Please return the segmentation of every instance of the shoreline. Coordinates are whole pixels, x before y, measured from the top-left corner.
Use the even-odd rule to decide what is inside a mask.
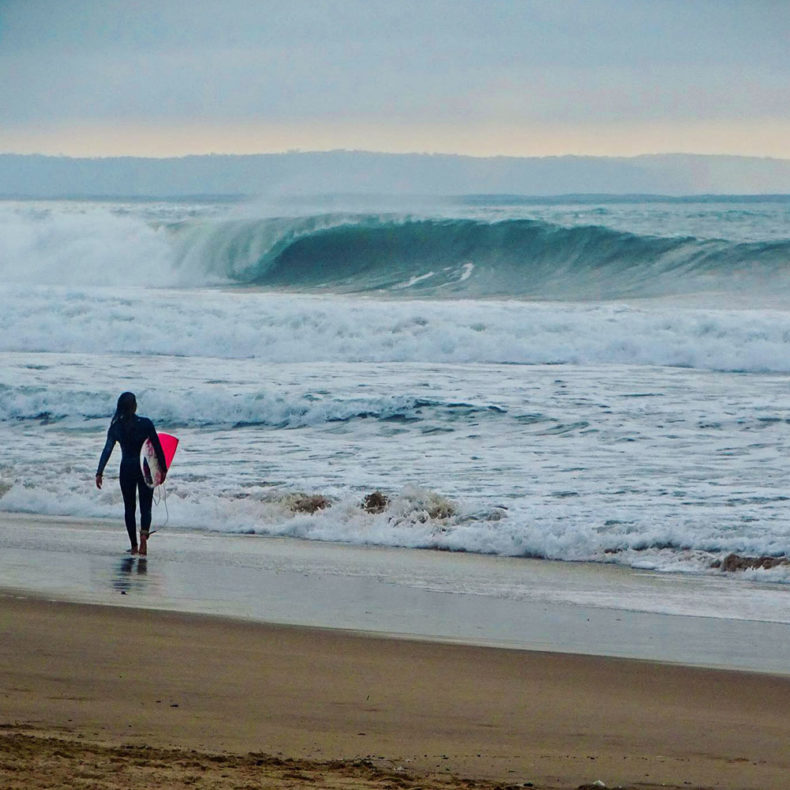
[[[787,590],[740,584],[732,579],[653,574],[617,567],[326,543],[285,538],[168,531],[152,536],[152,554],[147,558],[133,558],[121,552],[125,537],[115,522],[0,513],[0,589],[37,597],[116,607],[215,615],[246,621],[311,627],[427,641],[648,660],[669,663],[790,675],[790,630],[787,623],[759,619],[763,611],[775,612],[777,596],[785,597]],[[500,581],[503,589],[481,595],[491,577]],[[649,610],[657,602],[678,612]],[[724,610],[728,616],[711,617],[700,613]],[[760,607],[762,595],[771,597],[768,605]],[[689,600],[697,601],[689,615]]]
[[[790,738],[790,677],[673,665],[647,661],[397,639],[325,629],[266,624],[204,615],[51,601],[2,594],[0,598],[0,685],[4,696],[0,738],[27,737],[25,771],[34,778],[38,756],[44,764],[53,747],[84,761],[87,747],[102,747],[125,766],[139,748],[188,750],[193,762],[210,764],[213,754],[258,756],[263,761],[294,759],[289,770],[346,771],[367,761],[388,776],[349,787],[383,787],[396,773],[412,778],[400,787],[468,787],[464,779],[544,787],[575,787],[601,780],[608,786],[625,785],[770,790],[783,788],[790,765],[786,745]],[[276,786],[308,787],[305,778]],[[60,747],[47,740],[53,736],[68,743]],[[115,767],[120,788],[126,775]]]

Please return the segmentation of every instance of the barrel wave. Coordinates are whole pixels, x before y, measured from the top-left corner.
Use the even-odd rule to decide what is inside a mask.
[[[173,229],[178,249],[178,267],[183,275],[275,289],[345,293],[385,292],[392,296],[444,298],[610,299],[721,291],[774,292],[790,288],[790,240],[735,242],[726,240],[642,235],[594,225],[569,227],[531,219],[492,221],[452,218],[400,218],[377,215],[349,216],[326,215],[289,219],[245,220],[181,225]]]
[[[703,204],[700,210],[660,214],[652,205],[590,210],[578,222],[579,206],[564,212],[548,207],[546,216],[517,216],[481,210],[454,213],[445,207],[428,214],[297,212],[295,216],[272,216],[244,206],[236,217],[228,208],[157,206],[148,207],[70,204],[51,206],[21,204],[0,206],[0,276],[6,283],[200,288],[215,285],[304,292],[385,295],[389,298],[566,300],[592,301],[724,293],[737,294],[745,306],[764,306],[764,297],[790,294],[790,237],[776,230],[787,223],[785,203],[762,207],[763,215],[732,218],[732,208]],[[715,234],[748,224],[748,232],[720,238]],[[694,213],[706,216],[709,228],[697,227]],[[617,217],[627,220],[622,227],[610,224]]]

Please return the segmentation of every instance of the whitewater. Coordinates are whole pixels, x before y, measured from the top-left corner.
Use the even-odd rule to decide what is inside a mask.
[[[182,446],[154,520],[169,530],[191,530],[611,564],[663,572],[721,575],[715,564],[729,554],[782,557],[790,552],[787,473],[790,452],[790,200],[785,198],[668,200],[594,198],[542,201],[503,196],[369,206],[345,205],[340,199],[275,205],[220,201],[0,202],[0,510],[122,520],[121,494],[110,480],[99,493],[92,477],[118,393],[130,388],[159,429],[178,434]],[[734,576],[772,585],[790,582],[788,565]]]

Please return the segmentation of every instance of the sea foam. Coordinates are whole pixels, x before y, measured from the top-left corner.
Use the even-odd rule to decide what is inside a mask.
[[[273,362],[317,362],[321,361],[552,364],[582,364],[599,363],[677,366],[713,370],[790,372],[790,312],[762,310],[707,310],[657,305],[641,307],[612,304],[561,304],[502,301],[400,301],[254,293],[196,292],[40,287],[0,286],[4,308],[0,321],[0,351],[173,355],[256,359]]]

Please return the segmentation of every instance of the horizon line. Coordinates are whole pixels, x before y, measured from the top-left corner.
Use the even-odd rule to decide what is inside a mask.
[[[0,156],[28,157],[96,161],[124,159],[129,160],[138,159],[156,161],[217,157],[232,158],[272,156],[331,154],[360,154],[391,157],[408,157],[413,156],[454,158],[480,160],[546,160],[569,159],[629,160],[665,157],[691,157],[709,159],[734,159],[785,162],[790,162],[790,157],[782,157],[767,155],[716,153],[707,153],[672,151],[621,155],[605,154],[578,154],[514,155],[506,154],[480,155],[451,152],[422,151],[398,152],[367,149],[330,148],[328,149],[290,149],[275,151],[261,151],[253,153],[225,153],[211,152],[182,154],[159,156],[127,154],[91,156],[76,156],[68,154],[34,153],[23,153],[11,151],[0,151]]]

